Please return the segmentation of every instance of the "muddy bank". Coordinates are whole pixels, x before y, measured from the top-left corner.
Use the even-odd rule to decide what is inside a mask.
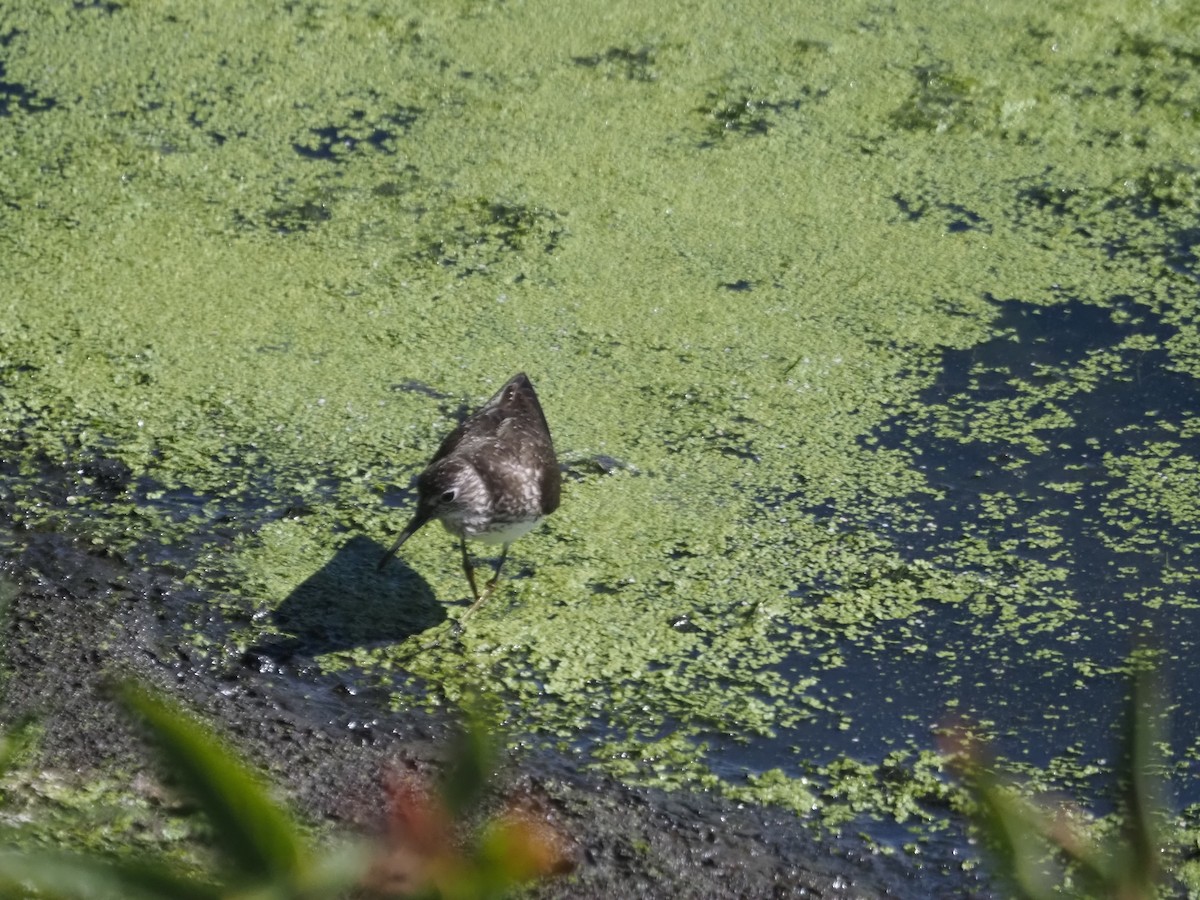
[[[145,748],[103,689],[106,677],[133,675],[198,711],[269,775],[306,819],[339,827],[368,828],[380,818],[383,778],[395,768],[435,774],[452,732],[452,722],[419,711],[388,712],[384,690],[374,695],[337,676],[320,674],[301,646],[262,648],[239,655],[221,644],[226,624],[207,611],[217,607],[173,573],[141,569],[100,548],[83,548],[62,533],[15,531],[7,516],[3,528],[11,536],[2,565],[12,596],[8,612],[2,720],[6,726],[28,715],[37,718],[42,732],[31,768],[63,772],[82,785],[91,777],[123,772],[131,792],[153,790]],[[839,843],[815,840],[791,812],[722,801],[711,796],[629,788],[609,778],[581,772],[571,758],[542,751],[508,757],[496,780],[496,796],[519,794],[534,805],[571,843],[575,872],[539,885],[538,897],[891,897],[966,896],[982,890],[957,872],[913,871],[898,861],[867,852],[856,840]],[[209,654],[197,652],[196,630],[208,636]]]

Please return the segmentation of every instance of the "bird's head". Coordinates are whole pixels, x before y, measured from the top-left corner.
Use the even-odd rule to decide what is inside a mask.
[[[490,504],[489,493],[478,471],[471,464],[459,459],[449,458],[430,466],[418,479],[418,516],[422,516],[424,520],[439,518],[451,533],[460,534],[464,522],[487,511]]]

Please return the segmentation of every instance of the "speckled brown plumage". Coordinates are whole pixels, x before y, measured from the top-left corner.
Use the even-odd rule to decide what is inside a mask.
[[[432,518],[440,520],[446,529],[460,539],[464,566],[477,606],[495,586],[511,542],[529,531],[558,508],[560,497],[560,474],[550,432],[532,383],[523,372],[512,377],[489,401],[452,431],[444,440],[417,481],[418,497],[416,512],[389,551],[379,560],[381,570],[406,540]],[[465,540],[504,545],[493,575],[482,594],[477,588]]]

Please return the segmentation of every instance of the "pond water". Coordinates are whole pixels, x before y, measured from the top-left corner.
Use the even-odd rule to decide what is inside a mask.
[[[899,853],[957,855],[965,839],[947,812],[955,792],[937,757],[937,731],[961,716],[977,723],[1021,776],[1104,810],[1131,649],[1148,640],[1169,678],[1172,779],[1185,832],[1200,809],[1195,653],[1200,537],[1197,110],[1200,104],[1193,17],[1182,7],[850,3],[782,13],[774,3],[607,4],[587,12],[550,3],[296,4],[247,11],[237,4],[44,3],[0,6],[1,425],[15,474],[4,487],[27,527],[62,530],[107,551],[179,572],[211,599],[223,644],[197,633],[198,648],[229,659],[263,646],[311,655],[323,670],[392,690],[392,704],[451,704],[482,690],[516,740],[553,745],[632,781],[714,791],[794,809],[798,823],[864,832]],[[519,369],[535,381],[566,472],[563,508],[513,549],[503,587],[457,635],[467,590],[451,538],[426,528],[382,575],[373,564],[407,519],[413,478],[456,420]],[[53,497],[19,480],[45,458],[78,461],[79,489]]]

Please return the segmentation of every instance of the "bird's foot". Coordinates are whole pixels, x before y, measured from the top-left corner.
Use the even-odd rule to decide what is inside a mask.
[[[460,629],[466,620],[483,602],[489,598],[495,588],[497,583],[497,579],[493,579],[484,586],[483,591],[476,594],[475,602],[470,606],[458,621]]]

